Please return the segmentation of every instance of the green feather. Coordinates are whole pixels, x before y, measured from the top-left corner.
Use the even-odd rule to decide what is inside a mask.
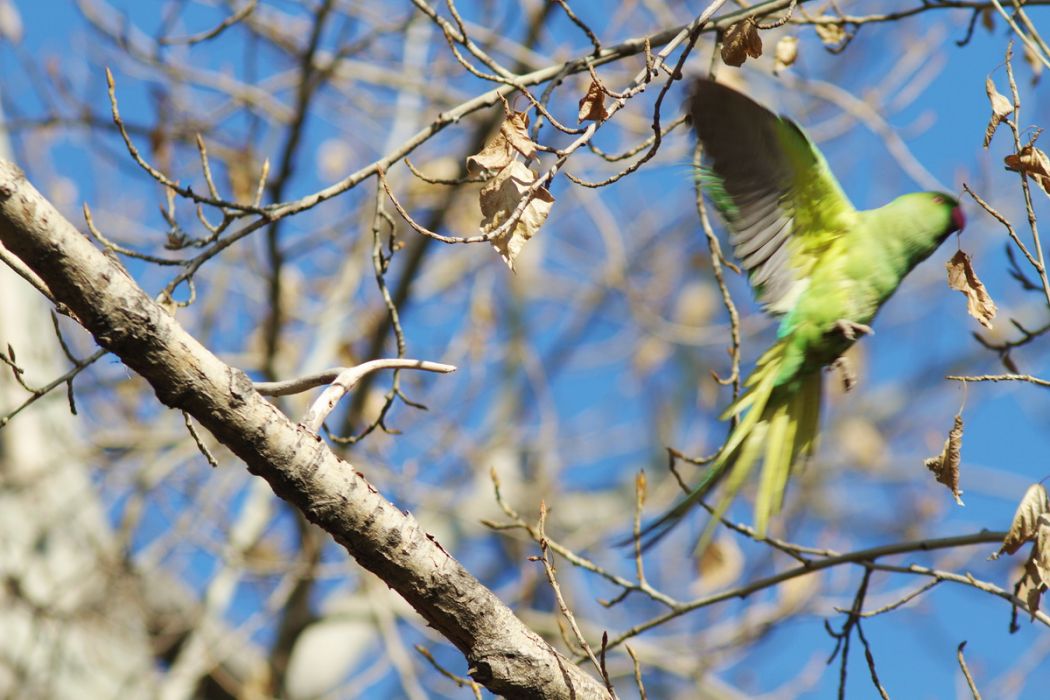
[[[904,277],[964,223],[956,199],[941,193],[906,194],[881,208],[857,212],[844,194],[821,153],[794,122],[777,116],[738,92],[709,80],[698,80],[691,99],[693,124],[708,162],[695,179],[725,220],[732,246],[766,311],[781,317],[776,343],[762,355],[744,385],[744,393],[724,411],[722,418],[739,417],[739,421],[696,487],[679,503],[643,530],[642,537],[646,546],[658,540],[725,478],[725,486],[701,539],[701,548],[709,542],[715,526],[758,464],[762,465],[753,517],[758,535],[764,537],[771,519],[780,512],[792,468],[815,451],[818,439],[823,370],[856,341],[841,329],[867,327]]]

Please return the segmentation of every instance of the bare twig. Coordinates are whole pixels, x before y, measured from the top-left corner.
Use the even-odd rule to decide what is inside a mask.
[[[945,378],[949,380],[965,382],[990,382],[1017,381],[1026,382],[1043,387],[1050,387],[1050,381],[1035,377],[1030,375],[1018,374],[1001,374],[999,375],[978,375],[974,376],[952,375],[947,375]]]
[[[382,369],[415,369],[432,372],[447,373],[455,371],[454,366],[434,362],[401,358],[370,360],[356,366],[343,369],[325,390],[314,402],[301,420],[300,423],[313,432],[318,432],[328,415],[334,408],[340,399],[353,388],[362,377],[374,371]]]
[[[910,552],[984,544],[992,544],[1002,540],[1006,533],[984,531],[972,535],[905,542],[842,554],[831,553],[827,558],[813,560],[771,576],[755,580],[743,585],[675,605],[673,609],[635,625],[610,640],[609,647],[613,648],[645,631],[658,627],[673,619],[692,611],[736,598],[745,598],[756,591],[766,589],[790,579],[808,575],[814,572],[848,563],[859,564],[872,568],[939,577],[945,580],[972,586],[1027,608],[1025,603],[1001,588],[972,578],[917,565],[899,566],[880,564],[876,560],[888,556]],[[1038,611],[1036,618],[1050,627],[1050,616]]]
[[[256,7],[258,0],[246,0],[245,4],[235,12],[211,29],[191,35],[171,37],[162,37],[157,42],[164,45],[190,45],[203,42],[215,38],[227,29],[248,17]]]
[[[696,194],[696,204],[709,250],[712,268],[724,306],[730,319],[730,349],[731,371],[728,377],[724,378],[714,375],[717,382],[723,385],[731,385],[733,389],[733,399],[737,398],[740,391],[740,353],[741,341],[739,316],[727,285],[723,271],[723,264],[732,265],[725,261],[718,239],[714,232],[702,193],[701,180],[697,176],[695,180]],[[701,156],[701,147],[698,141],[693,158],[694,171],[699,172]],[[740,419],[734,414],[733,425]],[[739,275],[739,270],[732,266]]]
[[[565,600],[557,580],[554,566],[548,553],[548,543],[545,533],[545,524],[548,511],[545,503],[541,502],[538,525],[539,543],[541,550],[541,556],[532,559],[538,559],[542,562],[547,579],[555,595],[560,611],[573,633],[575,639],[603,679],[610,694],[614,699],[616,695],[607,673],[580,629],[572,612]],[[603,651],[607,641],[606,637],[603,641]]]
[[[942,579],[935,578],[896,600],[886,605],[876,609],[859,613],[861,617],[867,618],[872,617],[895,610],[903,606],[942,583]]]
[[[182,413],[185,425],[198,448],[210,466],[216,468],[219,466],[217,461],[203,441],[200,435],[198,434],[190,416],[187,412],[183,411]]]
[[[637,656],[630,645],[625,644],[624,647],[626,651],[632,660],[635,682],[639,692],[640,700],[647,700],[647,695],[641,673],[641,667]]]
[[[50,301],[54,303],[55,301],[51,291],[43,280],[17,257],[10,252],[7,248],[0,244],[0,260]]]
[[[981,695],[977,688],[973,678],[964,658],[963,652],[967,642],[963,641],[959,645],[957,649],[957,660],[967,682],[968,687],[971,693],[973,700],[981,700]]]
[[[1047,271],[1029,184],[1027,175],[1019,169],[1018,174],[1025,203],[1025,207],[1033,244],[1034,256],[1038,264],[1034,265],[1041,281],[1045,297],[1050,305],[1050,278]],[[1005,65],[1012,96],[1013,106],[1012,118],[1006,120],[1013,137],[1015,153],[1020,153],[1021,149],[1020,119],[1021,101],[1013,70],[1012,57],[1012,41],[1007,45],[1005,60]]]
[[[115,82],[111,71],[107,67],[106,77],[113,121],[117,127],[132,158],[147,174],[159,183],[173,190],[183,197],[200,203],[247,213],[266,215],[266,213],[257,207],[235,203],[199,195],[193,192],[192,188],[183,187],[153,166],[149,164],[141,154],[131,138],[120,115],[117,102]]]
[[[636,583],[612,573],[548,537],[546,540],[548,548],[564,558],[573,565],[599,575],[627,592],[638,591],[661,603],[669,608],[673,608],[680,604],[677,600],[653,588],[644,580]],[[539,542],[540,536],[538,530],[522,518],[504,499],[501,492],[498,476],[493,468],[490,472],[497,504],[511,520],[512,524],[499,524],[488,521],[481,521],[485,526],[497,531],[521,529],[525,531],[533,541]],[[612,603],[606,603],[607,608]]]
[[[482,696],[481,687],[471,679],[458,676],[444,668],[434,657],[427,648],[417,643],[414,647],[416,651],[426,659],[441,675],[455,683],[460,688],[464,687],[469,688],[477,700],[481,700]]]
[[[68,386],[71,381],[85,369],[107,354],[107,350],[101,348],[79,362],[70,370],[61,376],[39,388],[33,389],[30,397],[4,415],[0,417],[0,429],[7,425],[14,417],[57,387],[64,384]]]

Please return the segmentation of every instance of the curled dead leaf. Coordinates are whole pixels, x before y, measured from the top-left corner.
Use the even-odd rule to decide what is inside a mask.
[[[512,147],[519,153],[528,160],[533,158],[536,153],[536,143],[532,141],[528,134],[529,121],[527,112],[510,112],[500,127],[500,133],[504,135]]]
[[[1016,510],[1011,523],[1010,529],[1000,548],[992,558],[996,558],[1003,553],[1014,554],[1025,542],[1034,538],[1037,533],[1041,516],[1050,511],[1046,489],[1039,483],[1032,485],[1027,489]]]
[[[1020,153],[1007,155],[1004,159],[1005,166],[1011,170],[1023,173],[1036,182],[1046,193],[1050,196],[1050,159],[1045,152],[1030,143],[1021,149]]]
[[[776,45],[774,55],[775,62],[773,72],[776,74],[794,64],[797,59],[798,53],[798,38],[791,35],[785,35],[779,39]]]
[[[963,431],[963,421],[961,413],[955,415],[953,426],[945,443],[940,455],[925,460],[925,466],[934,473],[937,481],[947,486],[951,491],[956,503],[960,506],[964,505],[959,487],[959,471],[961,460],[961,442]]]
[[[605,96],[600,86],[596,81],[592,79],[586,94],[579,102],[578,122],[590,121],[601,122],[608,118],[608,113],[604,106],[604,100]]]
[[[1039,609],[1042,595],[1050,584],[1050,505],[1045,488],[1040,484],[1034,484],[1027,489],[1016,511],[1009,531],[1000,549],[989,558],[996,559],[1003,553],[1013,554],[1027,541],[1033,541],[1033,545],[1023,567],[1023,571],[1015,587],[1015,594],[1024,600],[1033,619]],[[1012,625],[1011,632],[1016,629]]]
[[[467,158],[467,165],[468,173],[475,175],[487,171],[499,171],[508,166],[514,159],[514,150],[502,132],[495,135],[484,147],[481,151]]]
[[[506,117],[500,127],[500,131],[487,143],[481,151],[467,158],[468,173],[475,175],[484,172],[497,172],[506,168],[515,157],[518,152],[527,159],[534,158],[537,146],[528,135],[528,117],[526,112],[515,112],[506,107]]]
[[[1036,565],[1032,556],[1030,556],[1026,563],[1021,577],[1017,584],[1017,595],[1025,600],[1028,608],[1033,619],[1040,606],[1041,596],[1046,587],[1041,581]]]
[[[741,66],[749,57],[758,59],[762,54],[762,42],[759,35],[756,22],[751,17],[730,26],[724,35],[721,50],[721,58],[726,65],[737,67]]]
[[[999,125],[1005,117],[1014,111],[1014,106],[1008,98],[998,92],[996,87],[990,76],[986,80],[986,90],[992,109],[992,114],[986,130],[983,146],[987,149],[994,134]]]
[[[1037,532],[1031,558],[1035,572],[1044,589],[1050,585],[1050,514],[1046,513],[1039,516],[1037,523]]]
[[[480,192],[480,205],[483,217],[480,229],[486,233],[496,230],[508,221],[538,176],[520,161],[513,160],[486,184]],[[530,238],[536,234],[545,221],[555,200],[546,188],[541,187],[534,192],[517,222],[507,232],[490,241],[510,268],[514,270],[514,261]]]
[[[960,249],[946,265],[949,288],[963,292],[967,297],[967,307],[968,313],[986,328],[990,328],[997,311],[997,307],[973,269],[970,256]]]

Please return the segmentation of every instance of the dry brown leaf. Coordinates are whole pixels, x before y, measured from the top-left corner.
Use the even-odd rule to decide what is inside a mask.
[[[467,165],[468,173],[475,175],[487,171],[499,171],[508,166],[515,159],[515,152],[508,140],[501,131],[488,142],[481,151],[467,158]]]
[[[737,67],[741,66],[749,57],[758,59],[762,54],[762,42],[759,35],[756,22],[751,18],[747,18],[730,26],[724,36],[721,51],[721,58],[726,65]]]
[[[1041,581],[1036,562],[1034,560],[1035,549],[1032,553],[1024,566],[1024,572],[1018,583],[1017,595],[1025,600],[1033,619],[1040,606],[1041,597],[1046,587]]]
[[[601,122],[608,118],[608,113],[604,106],[604,100],[605,96],[600,86],[596,81],[592,79],[586,94],[579,102],[578,122],[590,121]]]
[[[963,292],[967,297],[967,307],[968,313],[986,328],[991,328],[997,309],[994,302],[972,268],[970,256],[960,249],[946,265],[949,288]]]
[[[776,74],[794,64],[797,59],[798,53],[798,38],[790,35],[785,35],[779,39],[776,45],[774,55],[775,60],[773,72]]]
[[[956,502],[960,506],[964,505],[959,487],[959,469],[961,461],[961,442],[963,431],[963,421],[961,413],[955,415],[953,426],[939,456],[926,459],[925,466],[935,474],[937,482],[944,484],[950,489]]]
[[[495,230],[508,221],[529,188],[536,181],[537,175],[520,161],[513,160],[484,186],[480,193],[480,204],[483,217],[480,229],[486,233]],[[518,220],[509,231],[491,242],[510,268],[514,270],[514,261],[528,240],[536,234],[545,221],[552,207],[554,199],[547,189],[541,187],[535,192]]]
[[[992,109],[992,116],[987,127],[983,145],[987,149],[994,134],[999,125],[1005,117],[1014,111],[1014,106],[1008,98],[998,92],[996,87],[990,76],[986,80],[986,93],[990,101]]]
[[[1025,600],[1033,619],[1040,606],[1041,598],[1050,583],[1050,506],[1045,488],[1040,484],[1033,484],[1027,490],[1019,505],[1012,521],[1010,530],[998,552],[989,557],[996,560],[1003,552],[1014,554],[1026,542],[1032,539],[1034,543],[1024,564],[1022,572],[1015,589],[1016,595]]]
[[[847,37],[843,24],[841,22],[837,23],[823,24],[815,24],[814,29],[821,41],[827,46],[833,48],[839,47]]]
[[[515,157],[515,152],[519,153],[527,159],[533,158],[536,153],[536,145],[528,135],[528,117],[526,112],[514,112],[505,106],[506,116],[500,127],[500,131],[490,140],[480,152],[467,158],[468,173],[476,175],[482,172],[497,172],[506,168]]]
[[[1032,563],[1039,580],[1044,588],[1050,585],[1050,514],[1045,513],[1040,515],[1037,524],[1037,532],[1031,558]]]
[[[536,145],[528,135],[528,129],[529,121],[527,112],[511,112],[501,125],[500,132],[505,136],[512,147],[528,160],[533,158],[536,153]]]
[[[1007,168],[1014,171],[1022,172],[1036,182],[1046,193],[1050,196],[1050,159],[1045,152],[1030,143],[1022,148],[1019,153],[1006,156],[1004,161]]]
[[[1016,510],[1008,533],[999,550],[992,558],[996,558],[1003,553],[1014,554],[1025,542],[1034,538],[1037,532],[1040,516],[1050,511],[1050,504],[1047,499],[1047,493],[1044,487],[1037,483],[1027,489]]]

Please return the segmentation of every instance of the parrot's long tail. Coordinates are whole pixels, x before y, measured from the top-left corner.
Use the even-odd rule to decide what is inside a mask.
[[[818,370],[799,374],[786,381],[780,377],[788,350],[788,338],[775,343],[759,360],[755,370],[745,382],[745,392],[722,414],[723,421],[737,415],[740,420],[698,484],[684,500],[642,530],[641,537],[644,548],[652,545],[672,529],[695,504],[703,499],[725,478],[726,483],[698,545],[701,550],[708,544],[719,519],[723,516],[756,464],[761,460],[763,465],[754,508],[755,529],[760,537],[764,537],[770,517],[779,513],[792,467],[800,458],[812,454],[816,446],[822,393],[822,371]]]

